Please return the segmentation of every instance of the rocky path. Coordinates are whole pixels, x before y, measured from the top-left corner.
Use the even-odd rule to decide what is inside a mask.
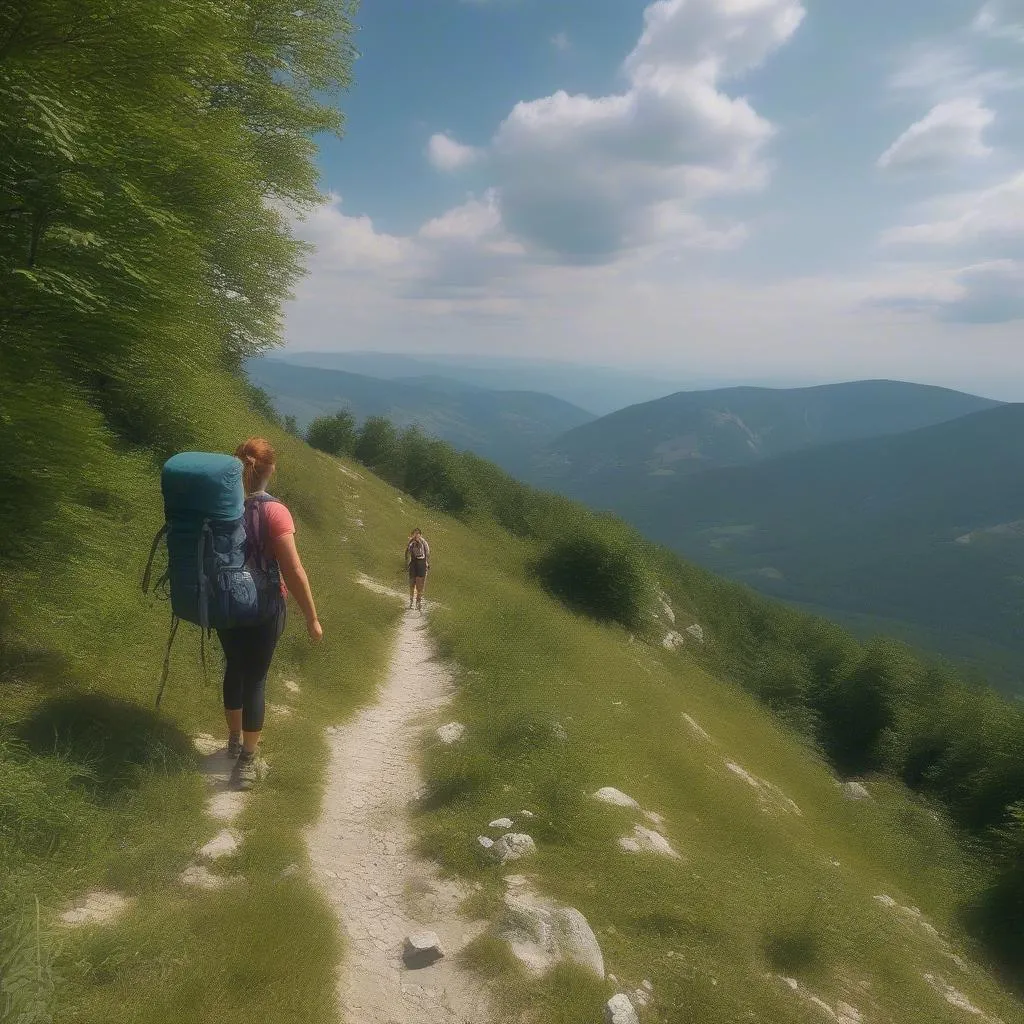
[[[386,680],[375,702],[344,727],[328,730],[331,753],[322,816],[307,836],[313,872],[335,908],[347,943],[338,981],[339,1011],[346,1024],[482,1024],[491,1018],[487,997],[479,984],[456,964],[456,953],[485,927],[467,922],[457,912],[465,891],[440,877],[435,867],[415,857],[408,810],[423,782],[416,766],[418,741],[434,712],[446,702],[452,683],[443,666],[436,662],[423,617],[408,611],[400,626]],[[403,959],[403,944],[408,935],[426,930],[437,934],[446,956],[429,966],[411,970]]]

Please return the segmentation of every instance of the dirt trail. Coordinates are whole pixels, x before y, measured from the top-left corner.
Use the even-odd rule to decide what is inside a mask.
[[[411,611],[402,619],[386,681],[376,700],[345,727],[328,731],[331,755],[322,816],[307,837],[314,873],[334,906],[347,941],[338,984],[339,1010],[346,1024],[481,1024],[490,1019],[489,1001],[481,986],[455,963],[455,954],[484,928],[459,918],[458,905],[467,894],[451,882],[441,880],[434,866],[415,857],[408,813],[422,782],[416,763],[418,739],[434,713],[444,704],[451,689],[450,675],[435,661],[423,617]],[[402,952],[405,936],[425,928],[438,934],[446,957],[429,967],[411,971],[403,965]]]

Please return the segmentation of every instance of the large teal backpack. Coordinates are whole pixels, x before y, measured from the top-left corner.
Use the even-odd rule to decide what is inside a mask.
[[[161,540],[166,537],[169,565],[156,587],[169,590],[172,624],[157,701],[159,706],[167,674],[171,646],[181,619],[198,625],[207,636],[211,630],[259,624],[276,614],[280,606],[280,573],[276,561],[266,553],[264,504],[275,499],[264,493],[245,499],[242,478],[242,464],[236,457],[220,454],[188,452],[173,456],[164,464],[161,480],[166,522],[154,539],[143,581],[143,592],[149,592],[154,557]]]

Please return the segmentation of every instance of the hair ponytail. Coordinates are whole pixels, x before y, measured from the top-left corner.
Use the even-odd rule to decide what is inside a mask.
[[[266,483],[276,464],[276,454],[269,442],[261,438],[249,438],[236,449],[235,456],[243,463],[243,481],[246,494],[251,494],[261,489]]]

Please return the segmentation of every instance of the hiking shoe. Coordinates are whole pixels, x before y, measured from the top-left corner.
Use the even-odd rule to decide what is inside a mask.
[[[242,752],[243,748],[241,735],[231,734],[229,738],[226,751],[228,759],[236,760]]]
[[[260,780],[261,774],[259,758],[256,753],[249,753],[243,750],[240,754],[232,773],[232,780],[239,790],[248,790],[254,787]]]

